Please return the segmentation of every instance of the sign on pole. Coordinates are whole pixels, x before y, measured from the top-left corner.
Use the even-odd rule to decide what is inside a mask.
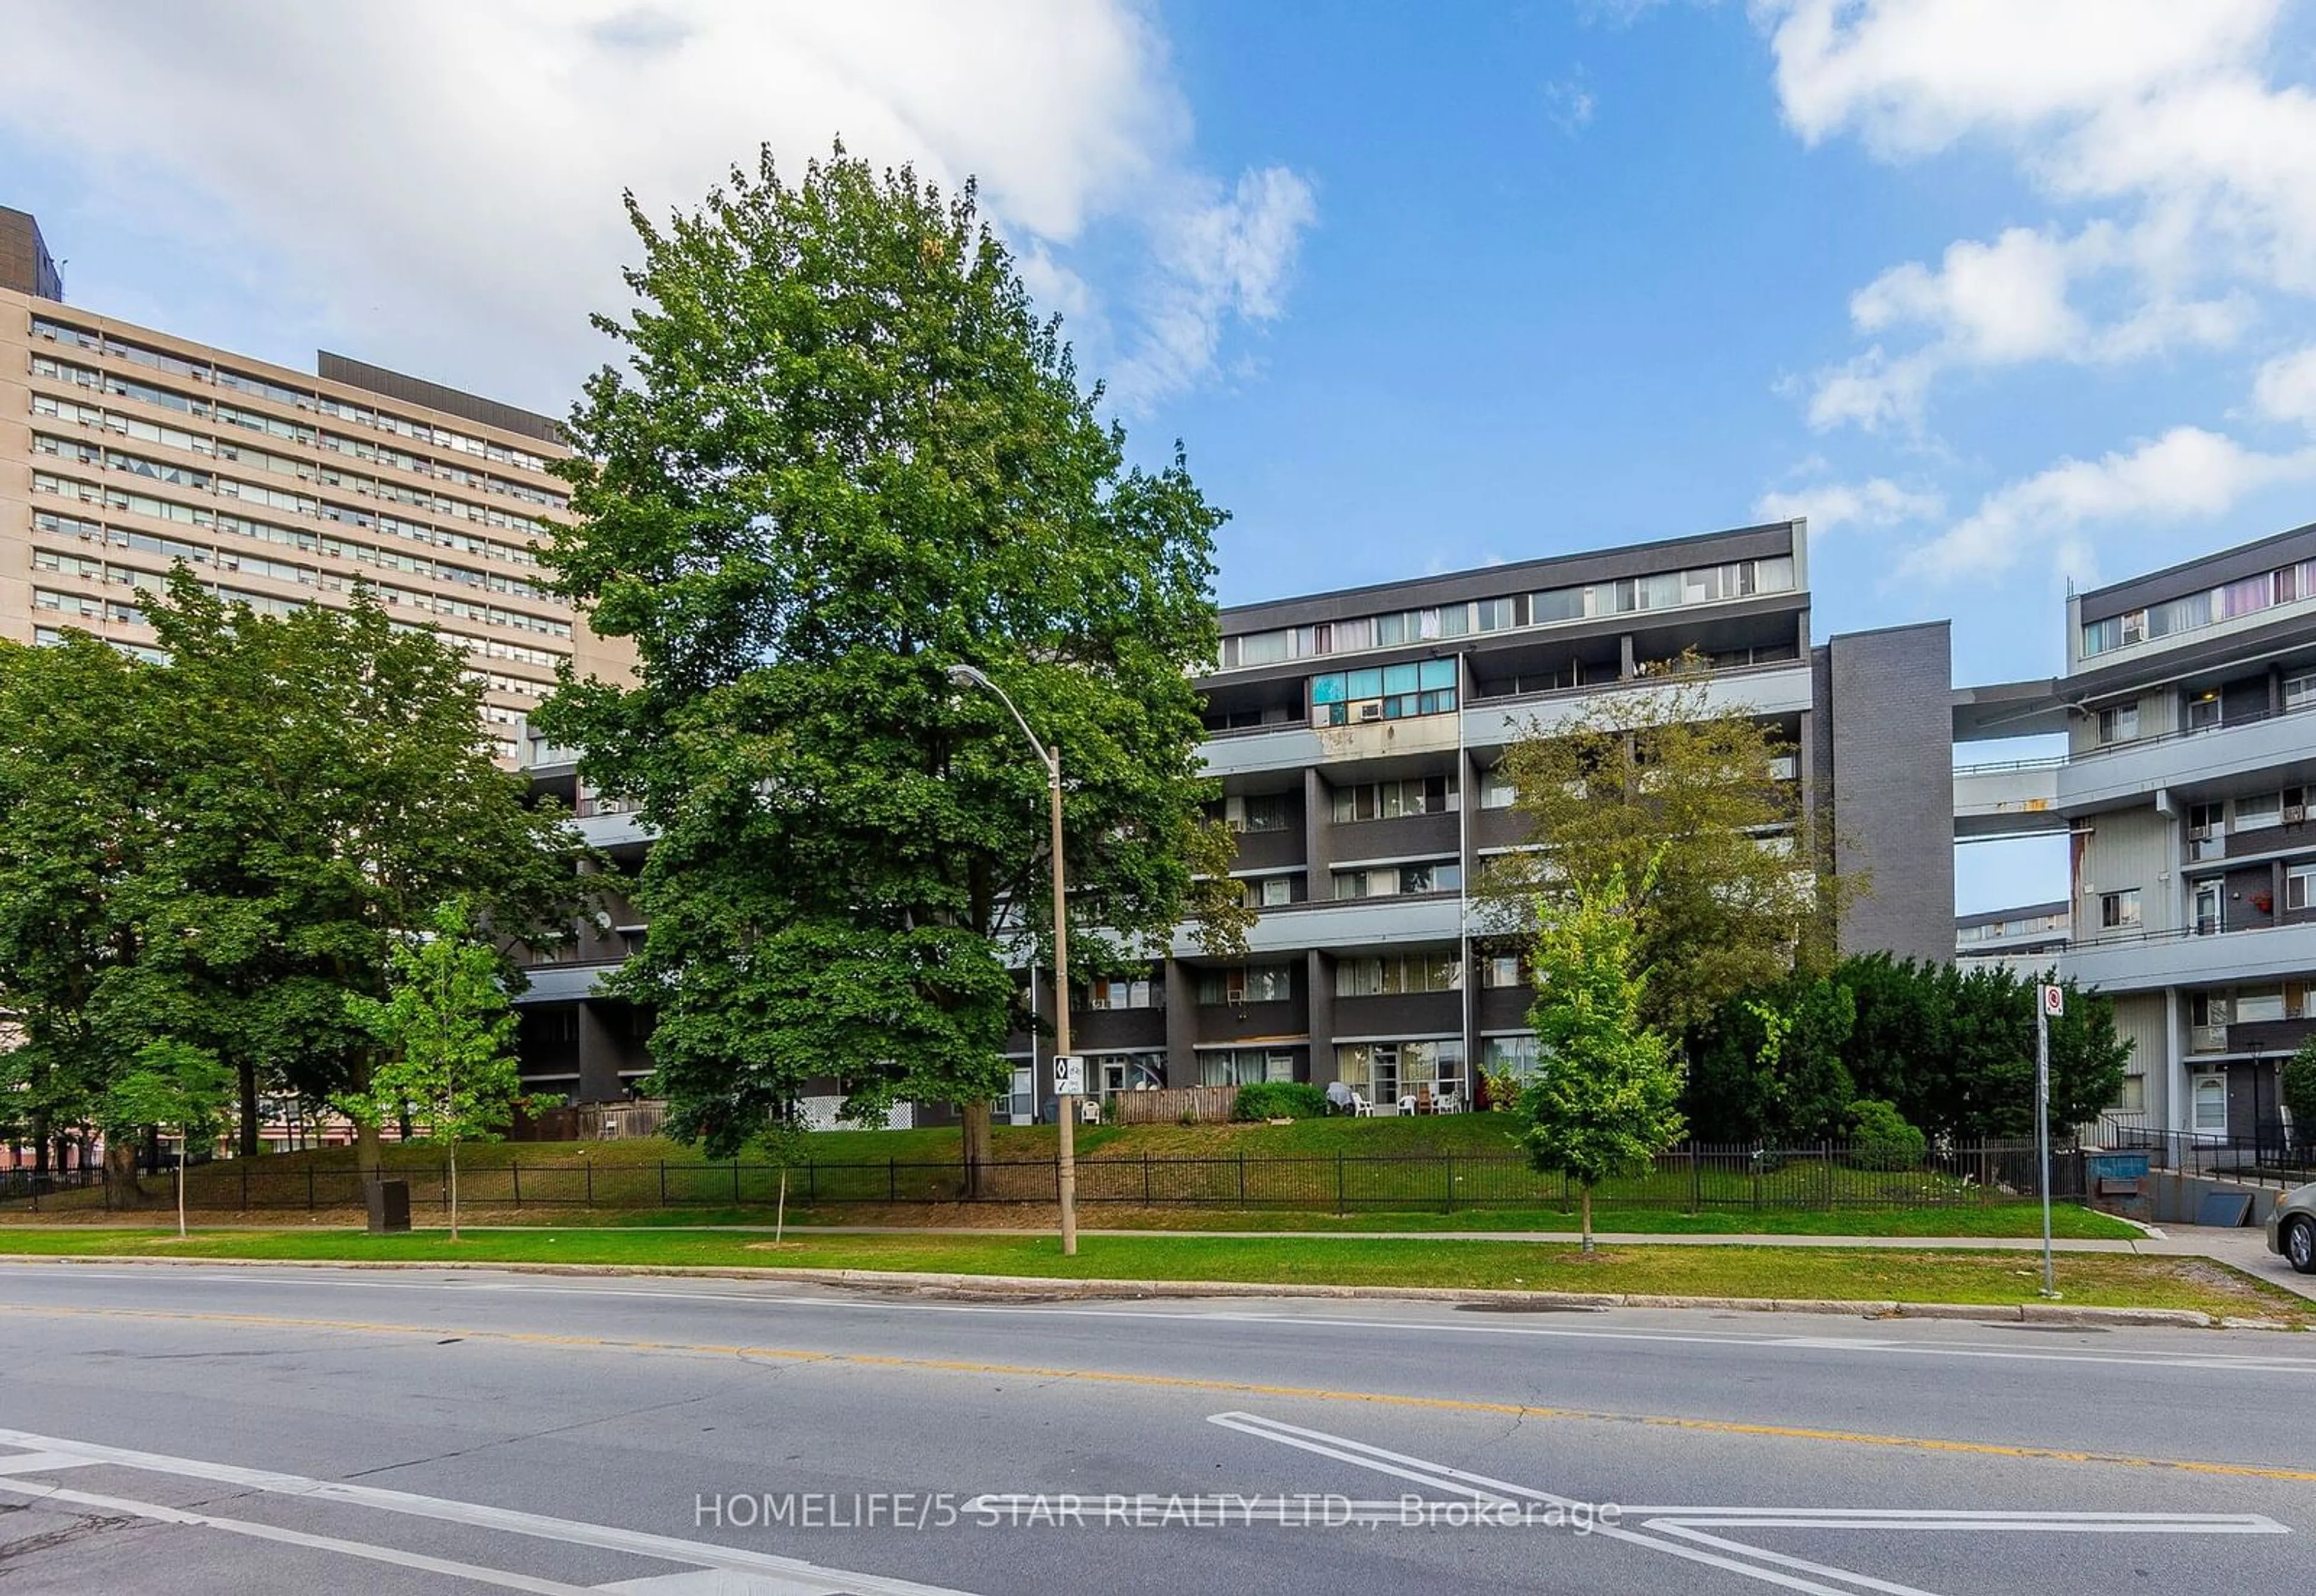
[[[1061,1096],[1082,1095],[1085,1092],[1082,1055],[1057,1054],[1053,1059],[1056,1094]]]
[[[2035,1121],[2040,1165],[2043,1219],[2043,1297],[2056,1298],[2052,1233],[2051,1157],[2048,1122],[2049,1086],[2049,1052],[2048,1028],[2050,1020],[2063,1012],[2063,989],[2057,983],[2044,983],[2038,986],[2038,1002],[2035,1019],[2036,1046]]]

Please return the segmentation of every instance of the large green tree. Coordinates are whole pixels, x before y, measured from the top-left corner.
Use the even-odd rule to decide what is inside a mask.
[[[147,871],[159,830],[150,797],[164,776],[149,669],[85,634],[69,633],[58,647],[37,649],[0,641],[0,1013],[9,1015],[14,1046],[0,1049],[0,1095],[35,1147],[35,1170],[49,1171],[58,1137],[92,1120],[92,1108],[137,1051],[131,1033],[107,1020],[104,1006],[120,973],[135,965],[143,937],[120,902],[123,887]]]
[[[465,657],[425,630],[398,625],[367,591],[343,610],[315,607],[278,616],[221,602],[181,565],[145,606],[165,650],[159,662],[135,661],[78,633],[53,650],[0,649],[0,1008],[17,1014],[26,1040],[0,1067],[26,1089],[31,1117],[85,1121],[146,1044],[165,1040],[204,1050],[235,1072],[242,1150],[255,1151],[260,1094],[278,1088],[316,1101],[362,1086],[377,1045],[346,1014],[347,994],[383,995],[393,944],[452,893],[470,896],[500,935],[551,941],[577,901],[576,837],[554,805],[531,805],[522,780],[494,765]],[[376,1139],[366,1133],[363,1164],[375,1166]]]
[[[1614,865],[1602,878],[1579,885],[1572,898],[1541,906],[1530,963],[1537,994],[1528,1018],[1538,1039],[1539,1065],[1517,1099],[1522,1143],[1535,1168],[1564,1175],[1581,1187],[1582,1250],[1593,1251],[1591,1198],[1594,1188],[1607,1179],[1646,1172],[1656,1156],[1681,1137],[1686,1125],[1679,1109],[1684,1070],[1670,1036],[1644,1018],[1645,992],[1652,972],[1640,962],[1640,909],[1650,885],[1646,873],[1630,886]]]
[[[143,931],[144,952],[128,977],[145,1029],[208,1047],[236,1070],[243,1152],[255,1152],[260,1089],[269,1085],[317,1100],[363,1088],[376,1044],[347,1015],[347,995],[382,996],[397,937],[425,927],[436,906],[455,894],[474,901],[500,935],[551,942],[577,904],[576,838],[557,806],[531,804],[521,779],[496,767],[481,723],[481,694],[462,654],[425,630],[399,626],[367,591],[343,610],[314,607],[278,616],[221,602],[181,567],[147,612],[169,659],[154,678],[165,767],[154,802],[168,824],[153,869],[124,884],[125,909]],[[364,1166],[375,1166],[375,1140],[365,1135]]]
[[[1636,956],[1652,973],[1643,1011],[1647,1023],[1684,1037],[1734,997],[1778,983],[1800,962],[1819,970],[1830,960],[1830,934],[1846,884],[1812,866],[1820,856],[1799,781],[1776,774],[1793,750],[1772,724],[1713,695],[1709,676],[1693,656],[1672,661],[1623,690],[1593,695],[1567,716],[1531,727],[1501,760],[1531,845],[1495,859],[1479,883],[1499,922],[1518,920],[1539,900],[1548,907],[1572,904],[1615,875],[1646,887],[1637,892]]]
[[[977,215],[973,190],[945,197],[905,170],[880,174],[841,149],[790,181],[763,161],[663,228],[628,204],[643,252],[625,319],[597,318],[624,358],[592,378],[572,418],[575,527],[556,529],[548,559],[602,634],[635,639],[637,682],[574,681],[539,717],[550,735],[583,749],[589,780],[635,802],[659,836],[634,886],[652,935],[610,985],[657,1011],[652,1053],[676,1132],[724,1152],[788,1116],[808,1077],[837,1077],[856,1115],[904,1095],[958,1105],[973,1166],[985,1154],[990,1104],[1009,1084],[1002,1039],[1020,1016],[1011,964],[1050,961],[1045,777],[1001,703],[951,687],[950,665],[983,669],[1064,761],[1073,967],[1091,972],[1146,954],[1185,917],[1204,916],[1227,948],[1244,913],[1225,907],[1228,839],[1201,816],[1199,704],[1187,678],[1216,655],[1211,536],[1224,517],[1203,500],[1180,457],[1156,473],[1127,467],[1122,433],[1100,421],[1055,322],[1039,322],[1007,251]]]

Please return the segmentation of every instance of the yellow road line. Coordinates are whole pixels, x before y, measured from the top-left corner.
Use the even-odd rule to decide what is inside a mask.
[[[2316,1484],[2316,1470],[1823,1429],[1781,1424],[1651,1414],[1107,1370],[736,1344],[673,1342],[502,1330],[477,1330],[369,1321],[208,1312],[0,1303],[0,1315],[141,1319],[413,1336],[625,1352],[643,1352],[1073,1381],[1143,1388],[1367,1405],[1407,1409],[1652,1427],[1715,1434],[1813,1441],[1937,1453],[2109,1466]]]

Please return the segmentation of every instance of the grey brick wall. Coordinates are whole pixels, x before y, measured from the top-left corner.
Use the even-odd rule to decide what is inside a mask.
[[[1949,626],[1944,621],[1835,637],[1819,653],[1818,749],[1829,762],[1818,772],[1822,790],[1831,795],[1836,869],[1868,877],[1870,891],[1859,893],[1843,920],[1841,941],[1845,952],[1884,950],[1904,956],[1944,962],[1953,955],[1955,900]]]

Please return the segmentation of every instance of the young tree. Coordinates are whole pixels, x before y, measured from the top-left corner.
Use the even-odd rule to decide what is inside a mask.
[[[1045,776],[1001,703],[950,686],[952,664],[982,669],[1063,759],[1073,962],[1096,971],[1200,915],[1225,952],[1247,912],[1226,900],[1229,839],[1202,816],[1199,705],[1188,678],[1217,652],[1211,539],[1223,517],[1202,499],[1180,457],[1155,474],[1124,466],[1122,433],[1100,422],[1055,323],[1038,323],[1008,252],[977,216],[973,189],[945,198],[906,169],[880,175],[841,149],[788,182],[770,157],[664,229],[628,202],[645,260],[628,278],[638,302],[624,321],[597,317],[625,359],[593,377],[572,418],[574,527],[555,528],[548,556],[565,594],[592,605],[597,631],[636,640],[637,683],[570,682],[538,719],[552,737],[583,749],[588,780],[634,802],[658,836],[634,890],[653,933],[610,988],[657,1011],[652,1051],[674,1132],[724,1153],[747,1142],[816,1076],[841,1078],[856,1118],[905,1095],[960,1106],[970,1171],[986,1156],[991,1104],[1011,1080],[1002,1040],[1020,1015],[1009,963],[1051,960]]]
[[[504,962],[490,941],[477,930],[468,904],[455,900],[437,910],[430,934],[405,940],[393,951],[393,986],[386,1000],[352,994],[345,1001],[351,1018],[391,1051],[374,1069],[367,1091],[342,1094],[336,1103],[358,1122],[374,1127],[386,1118],[409,1114],[424,1128],[425,1138],[446,1145],[450,1239],[459,1241],[458,1150],[460,1141],[495,1141],[510,1122],[521,1095],[520,1069],[510,1048],[517,1022],[510,1002]]]
[[[1594,1187],[1607,1179],[1647,1171],[1656,1156],[1684,1134],[1679,1104],[1684,1072],[1669,1037],[1643,1017],[1650,971],[1638,964],[1640,906],[1651,885],[1645,868],[1635,887],[1628,887],[1620,867],[1612,866],[1604,877],[1580,884],[1571,904],[1543,907],[1531,963],[1538,995],[1528,1016],[1538,1040],[1539,1067],[1519,1097],[1523,1144],[1536,1168],[1563,1175],[1581,1186],[1582,1250],[1592,1252],[1591,1198]]]
[[[233,1072],[207,1050],[180,1042],[163,1040],[147,1043],[138,1053],[134,1067],[110,1086],[102,1103],[101,1121],[108,1139],[108,1160],[115,1139],[133,1146],[129,1139],[147,1130],[179,1138],[175,1190],[179,1237],[187,1236],[186,1202],[187,1173],[196,1142],[210,1141],[228,1121],[228,1107],[234,1094]]]
[[[1802,962],[1822,967],[1846,884],[1812,867],[1820,854],[1797,782],[1774,775],[1777,760],[1794,751],[1772,725],[1713,697],[1704,669],[1692,658],[1665,665],[1643,686],[1595,696],[1566,720],[1532,728],[1502,758],[1535,847],[1501,856],[1480,882],[1501,920],[1517,920],[1537,898],[1556,908],[1574,903],[1615,875],[1644,886],[1635,892],[1636,958],[1652,974],[1643,1013],[1650,1024],[1683,1037],[1738,994],[1772,985]]]

